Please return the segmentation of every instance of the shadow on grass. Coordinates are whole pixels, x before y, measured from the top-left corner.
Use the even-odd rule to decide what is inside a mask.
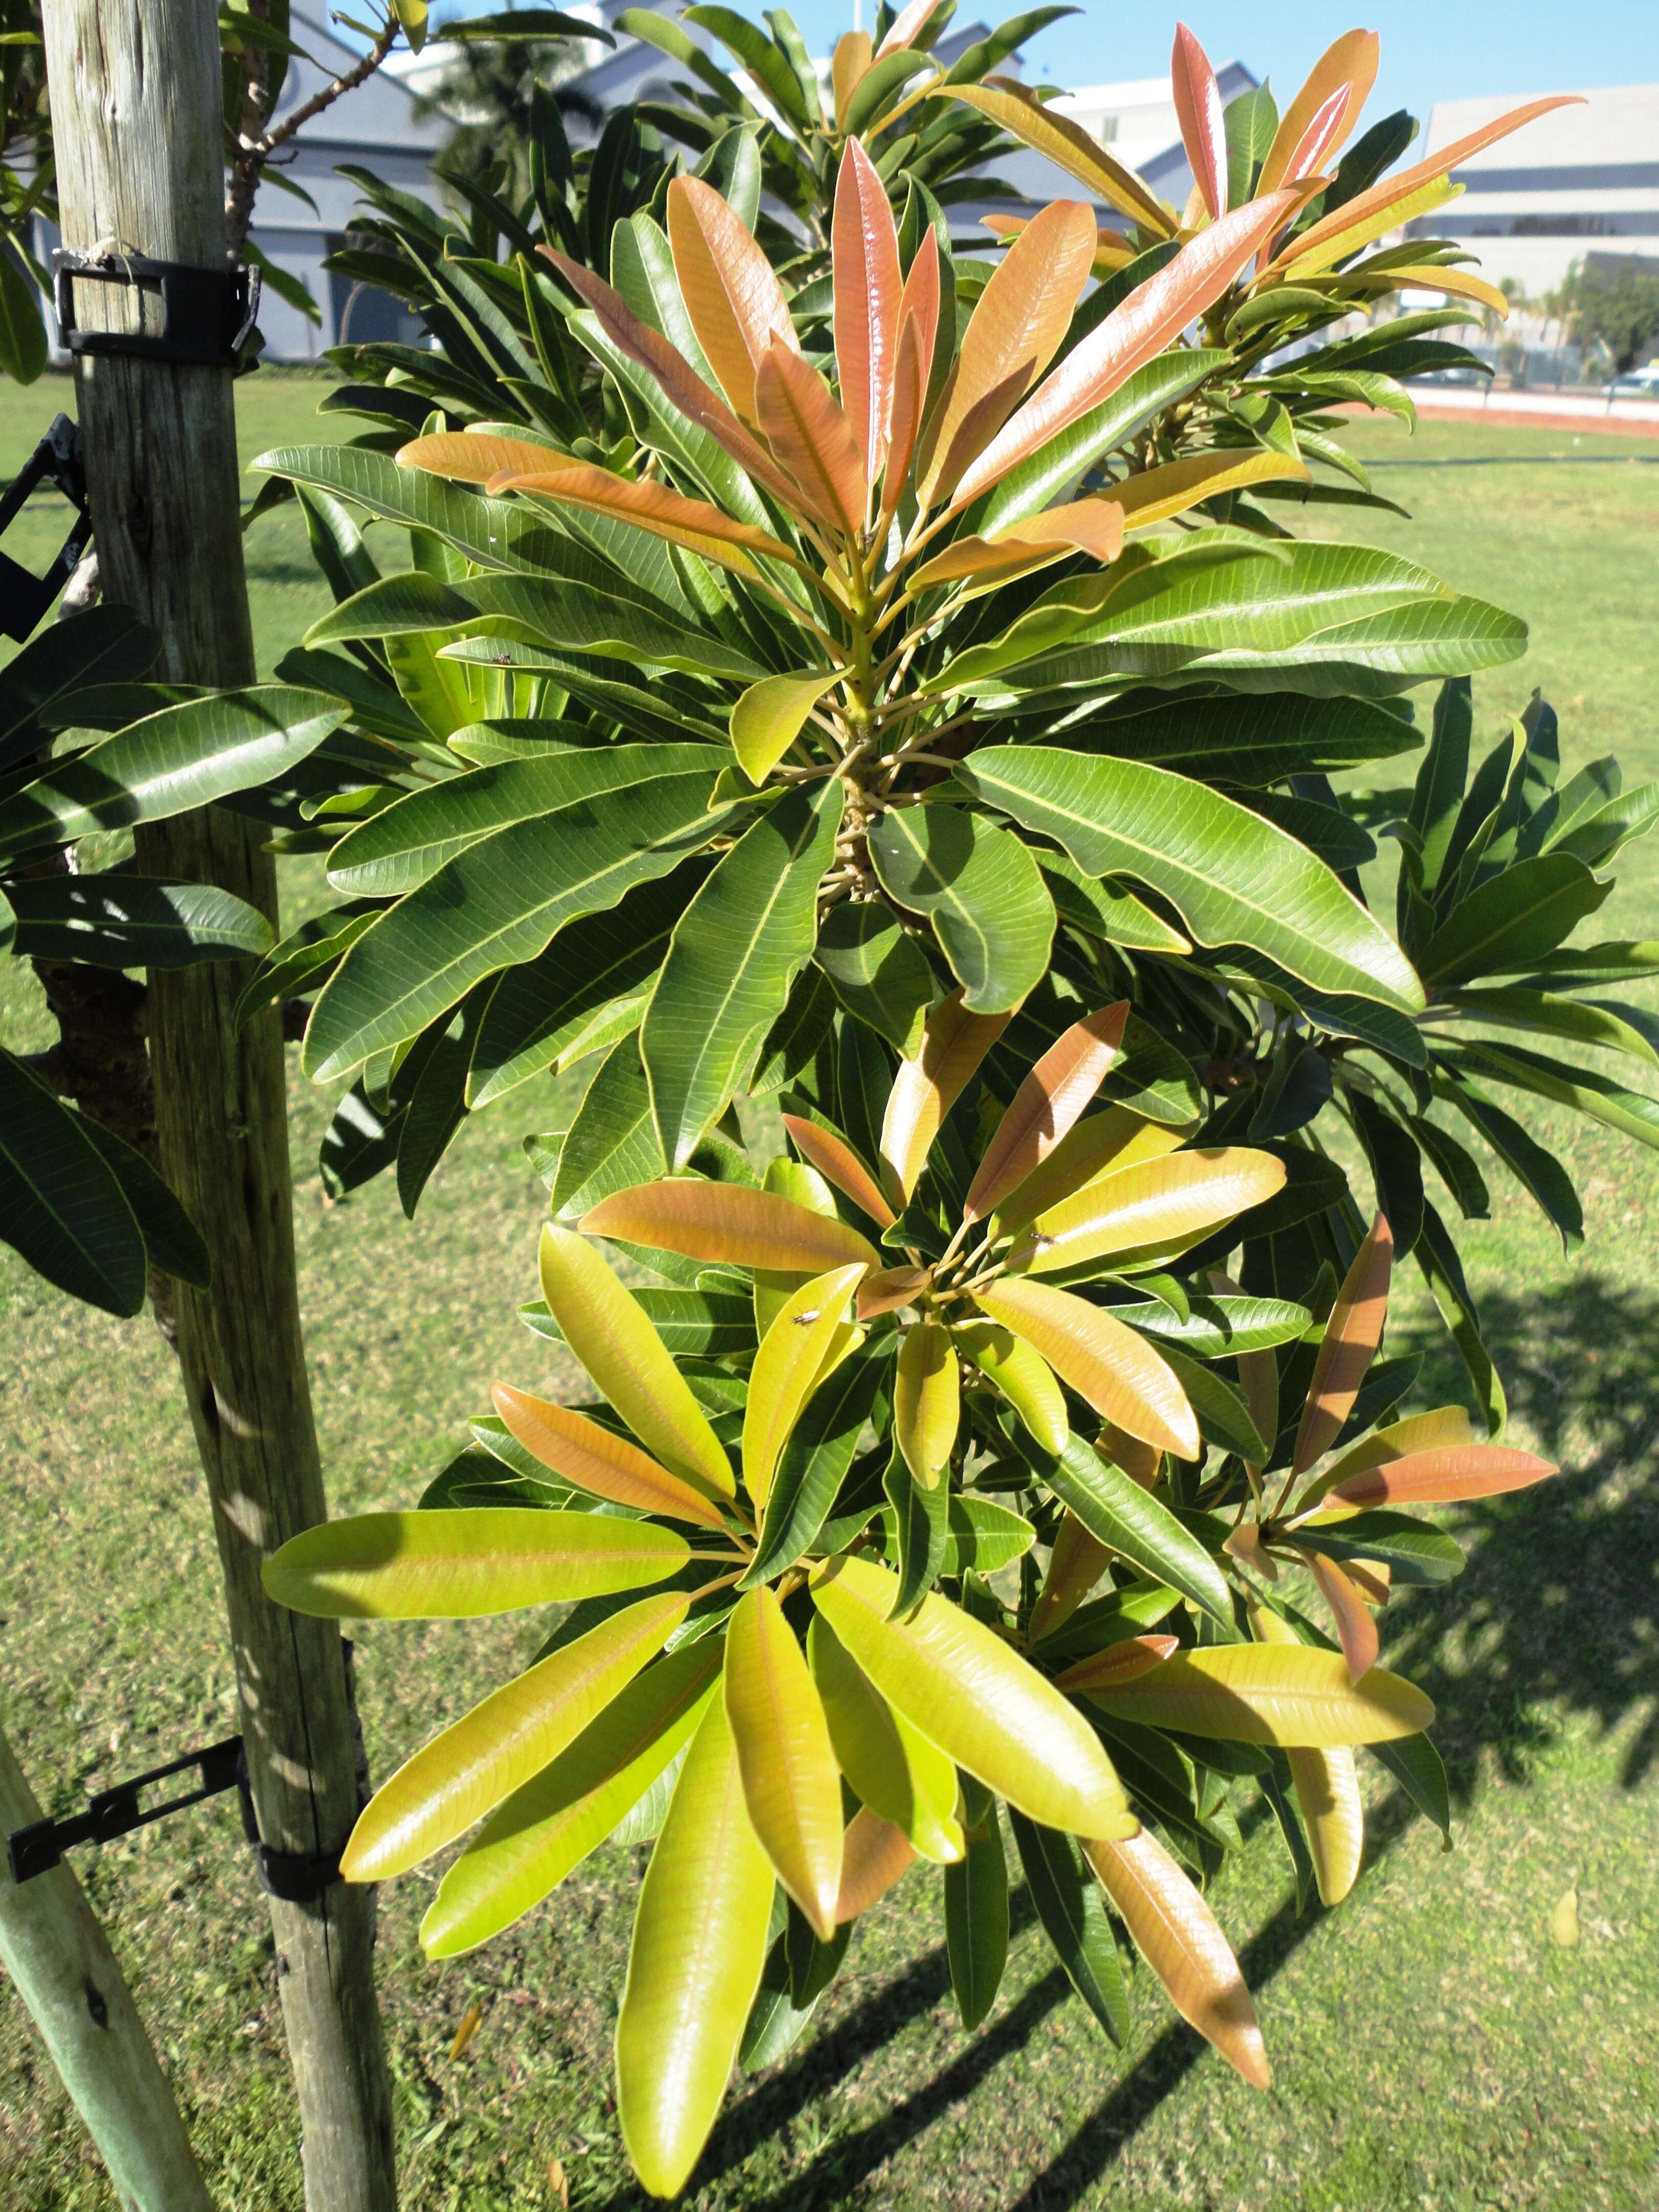
[[[1385,1659],[1434,1697],[1436,1732],[1460,1804],[1470,1802],[1484,1756],[1519,1783],[1559,1725],[1544,1706],[1611,1730],[1644,1704],[1648,1711],[1621,1763],[1621,1786],[1635,1788],[1659,1757],[1659,1639],[1645,1632],[1659,1614],[1659,1304],[1587,1274],[1532,1303],[1493,1297],[1482,1308],[1486,1335],[1509,1388],[1511,1414],[1566,1471],[1547,1485],[1449,1516],[1469,1554],[1466,1572],[1449,1586],[1409,1598],[1385,1631]],[[1070,1993],[1057,1966],[1019,1997],[921,2087],[865,2127],[834,2138],[787,2184],[751,2203],[751,2212],[803,2212],[852,2202],[881,2167],[957,2102],[983,2087]],[[928,1953],[830,2027],[777,2072],[742,2091],[723,2115],[694,2179],[694,2191],[728,2173],[907,2025],[951,1996],[943,1947]],[[1068,2212],[1109,2176],[1116,2154],[1177,2088],[1206,2046],[1174,2018],[1011,2206],[1008,2212]],[[1299,1915],[1291,1898],[1240,1951],[1246,1981],[1258,1991],[1291,1959],[1316,1920],[1317,1908]],[[1391,1334],[1390,1349],[1424,1352],[1423,1403],[1444,1402],[1460,1395],[1460,1370],[1428,1322]],[[1392,1792],[1368,1816],[1368,1862],[1391,1850],[1415,1817],[1403,1796]],[[1035,1916],[1023,1888],[1012,1900],[1014,1932],[1031,1927]],[[606,2200],[605,2212],[645,2202],[627,2189]]]

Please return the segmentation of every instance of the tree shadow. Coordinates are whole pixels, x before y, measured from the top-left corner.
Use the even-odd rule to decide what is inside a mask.
[[[1467,1571],[1450,1584],[1405,1595],[1385,1620],[1383,1659],[1425,1688],[1438,1709],[1435,1731],[1458,1803],[1468,1806],[1486,1760],[1519,1784],[1566,1718],[1587,1717],[1604,1735],[1647,1708],[1620,1761],[1620,1786],[1638,1787],[1659,1758],[1659,1299],[1587,1273],[1531,1301],[1494,1296],[1483,1302],[1484,1332],[1509,1389],[1512,1420],[1565,1470],[1547,1483],[1443,1516],[1468,1552]],[[1070,1993],[1058,1967],[1037,1982],[921,2086],[865,2127],[834,2138],[789,2182],[751,2203],[751,2212],[799,2212],[852,2201],[882,2166],[1021,2051],[1033,2033]],[[694,2191],[719,2180],[951,1990],[942,1946],[874,1991],[726,2108],[693,2179]],[[1178,2087],[1206,2046],[1175,2019],[1009,2207],[1007,2212],[1069,2212],[1109,2177],[1115,2158]],[[1247,1983],[1259,1991],[1293,1956],[1320,1919],[1317,1907],[1300,1914],[1289,1899],[1239,1952]],[[1425,1353],[1424,1403],[1461,1397],[1461,1368],[1427,1317],[1392,1331],[1389,1349]],[[1367,1815],[1367,1863],[1387,1855],[1416,1817],[1402,1793],[1393,1791]],[[1036,1917],[1023,1888],[1012,1899],[1014,1931],[1030,1928]],[[603,2212],[645,2202],[626,2189],[607,2198]]]

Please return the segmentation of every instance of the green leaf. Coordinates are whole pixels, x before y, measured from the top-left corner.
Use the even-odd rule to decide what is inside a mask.
[[[843,902],[828,909],[820,921],[814,957],[842,1009],[884,1036],[905,1057],[911,1056],[919,1042],[923,1018],[940,988],[925,954],[884,902]]]
[[[1066,854],[1044,851],[1037,862],[1060,920],[1091,936],[1127,948],[1182,957],[1191,951],[1189,941],[1164,922],[1129,891],[1111,880],[1090,878]]]
[[[1056,1831],[1040,1827],[1014,1810],[1010,1821],[1033,1904],[1042,1927],[1074,1988],[1117,2047],[1124,2045],[1130,2027],[1128,2006],[1116,1944],[1102,1892],[1072,1839]]]
[[[1135,437],[1167,409],[1187,397],[1228,361],[1222,350],[1170,352],[1137,369],[1109,398],[1040,448],[1001,481],[989,495],[981,513],[970,508],[963,526],[989,537],[1052,505],[1097,462],[1125,441]]]
[[[1264,85],[1246,89],[1226,105],[1224,114],[1228,165],[1228,205],[1234,208],[1243,205],[1252,196],[1256,176],[1272,145],[1279,124],[1279,113],[1273,93]]]
[[[684,20],[708,31],[729,48],[783,118],[804,130],[810,120],[799,83],[781,50],[755,24],[732,9],[718,5],[696,5],[684,10]]]
[[[8,246],[0,254],[0,371],[20,385],[32,384],[46,368],[48,349],[40,295]]]
[[[0,1234],[36,1271],[68,1294],[124,1317],[138,1312],[144,1297],[146,1248],[138,1222],[118,1176],[78,1114],[73,1113],[9,1054],[0,1048]]]
[[[752,1302],[747,1296],[711,1291],[641,1287],[632,1293],[670,1352],[683,1358],[728,1358],[754,1350],[756,1336]],[[537,1334],[550,1340],[562,1343],[564,1336],[544,1301],[535,1301],[519,1308],[520,1317]]]
[[[629,744],[580,749],[477,769],[399,798],[347,836],[330,855],[329,875],[336,888],[368,896],[396,896],[417,888],[458,854],[499,829],[553,813],[576,802],[665,777],[700,773],[709,766],[707,747],[695,744]]]
[[[138,1224],[149,1267],[204,1291],[210,1286],[212,1262],[204,1241],[179,1200],[142,1153],[88,1117],[81,1117],[82,1126],[119,1184],[121,1192]]]
[[[1659,1053],[1648,1036],[1605,1004],[1544,993],[1522,985],[1480,989],[1459,989],[1447,994],[1447,1003],[1477,1021],[1552,1036],[1590,1048],[1615,1051],[1639,1060],[1651,1066],[1659,1066]]]
[[[1564,1251],[1583,1240],[1583,1212],[1571,1176],[1555,1157],[1538,1143],[1519,1122],[1488,1101],[1465,1081],[1449,1082],[1445,1093],[1480,1132],[1562,1235]]]
[[[707,868],[695,861],[665,878],[641,884],[610,909],[569,925],[538,958],[507,971],[490,998],[474,1053],[468,1084],[468,1103],[476,1109],[486,1106],[555,1062],[565,1064],[617,1041],[594,1030],[609,1009],[637,1004],[633,1027],[643,1013],[643,993],[665,957],[672,932]]]
[[[1567,853],[1550,853],[1514,863],[1462,900],[1427,943],[1419,963],[1425,980],[1438,990],[1493,971],[1521,972],[1529,969],[1606,899],[1613,885],[1598,880],[1583,863]]]
[[[1338,1559],[1375,1559],[1389,1565],[1396,1585],[1434,1585],[1461,1574],[1466,1563],[1462,1548],[1449,1532],[1404,1513],[1381,1510],[1356,1513],[1332,1523],[1313,1522],[1284,1532],[1284,1540]]]
[[[1169,1509],[1074,1433],[1060,1455],[1046,1453],[1022,1427],[1015,1431],[1015,1444],[1038,1477],[1076,1516],[1092,1536],[1231,1627],[1233,1608],[1226,1582],[1211,1556]]]
[[[395,638],[405,633],[421,635],[462,627],[478,619],[478,609],[473,601],[436,576],[421,568],[379,578],[338,604],[311,624],[302,638],[305,647],[314,648],[333,643]]]
[[[841,819],[843,788],[834,780],[811,792],[793,789],[750,826],[719,862],[678,922],[641,1028],[641,1048],[663,1153],[673,1170],[684,1165],[704,1131],[745,1083],[766,1032],[784,1009],[793,979],[811,953],[818,881],[829,866]]]
[[[897,1620],[910,1613],[937,1581],[943,1568],[946,1548],[949,1482],[936,1480],[929,1486],[916,1481],[896,1443],[883,1486],[890,1503],[883,1516],[897,1556],[898,1580],[891,1617]]]
[[[630,1034],[611,1048],[592,1080],[561,1149],[558,1167],[550,1194],[550,1209],[556,1217],[577,1218],[606,1197],[662,1174],[664,1166],[636,1036]]]
[[[1470,1040],[1442,1056],[1443,1061],[1459,1072],[1506,1084],[1569,1106],[1651,1147],[1659,1148],[1659,1103],[1629,1091],[1589,1069],[1576,1069],[1520,1047],[1488,1045],[1483,1041]]]
[[[220,694],[163,709],[72,759],[50,767],[39,779],[7,799],[5,824],[0,827],[0,857],[194,809],[266,781],[310,755],[347,717],[343,703],[319,692],[270,685]]]
[[[177,969],[209,960],[261,956],[270,949],[274,935],[264,916],[241,899],[210,885],[173,883],[121,872],[19,879],[7,888],[18,927],[12,949],[16,956],[82,961],[112,968]]]
[[[1054,925],[1054,908],[1035,860],[1019,839],[979,817],[945,803],[886,811],[868,833],[868,849],[881,885],[901,908],[929,917],[951,967],[964,990],[963,1004],[971,1013],[1007,1012],[1024,999],[1046,972]]]
[[[1479,1315],[1467,1282],[1455,1245],[1434,1206],[1425,1201],[1422,1230],[1413,1255],[1462,1358],[1490,1437],[1499,1437],[1507,1419],[1507,1401],[1501,1379],[1481,1336]]]
[[[1159,1352],[1182,1386],[1198,1419],[1201,1434],[1207,1442],[1261,1466],[1270,1458],[1273,1439],[1262,1437],[1255,1428],[1242,1391],[1169,1341],[1160,1338]]]
[[[306,1045],[306,1071],[316,1080],[342,1073],[419,1032],[484,976],[538,955],[566,924],[613,905],[636,884],[665,875],[726,825],[706,810],[713,775],[675,776],[598,796],[498,831],[467,848],[394,908],[351,947],[316,1004]]]
[[[769,677],[750,686],[735,702],[731,717],[731,743],[738,761],[752,784],[762,785],[793,745],[821,697],[841,678],[836,671],[818,669],[801,672]]]
[[[957,783],[1037,835],[1052,837],[1089,876],[1127,875],[1170,900],[1200,942],[1251,945],[1316,988],[1356,994],[1412,1013],[1425,1004],[1421,987],[1401,950],[1330,872],[1291,838],[1236,803],[1169,771],[1043,747],[994,747],[976,754],[955,771]]]
[[[1437,1749],[1425,1733],[1393,1741],[1372,1745],[1367,1748],[1393,1777],[1417,1807],[1441,1832],[1449,1849],[1451,1844],[1449,1793],[1446,1769]]]
[[[1304,1338],[1313,1319],[1307,1307],[1283,1299],[1228,1295],[1193,1297],[1188,1315],[1182,1316],[1158,1304],[1116,1310],[1119,1316],[1160,1342],[1174,1344],[1200,1360],[1273,1348]]]
[[[3,700],[0,700],[0,765],[9,763],[45,744],[51,730],[74,726],[76,694],[93,686],[123,686],[143,677],[153,665],[161,642],[157,633],[125,607],[104,602],[74,617],[56,621],[22,647],[6,667]]]
[[[755,1559],[743,1577],[742,1588],[774,1579],[814,1547],[845,1479],[866,1425],[874,1417],[888,1377],[889,1345],[879,1343],[846,1359],[810,1397],[778,1460],[758,1538]],[[643,1304],[650,1294],[636,1291]]]
[[[970,2033],[984,2021],[995,2000],[1006,1966],[1010,1925],[1007,1869],[994,1796],[970,1777],[963,1777],[966,1850],[963,1859],[945,1868],[946,1946],[952,1984],[963,2027]]]
[[[988,1499],[955,1493],[950,1496],[944,1522],[944,1542],[937,1574],[958,1578],[970,1571],[989,1577],[1030,1550],[1036,1537],[1033,1525],[1013,1510]],[[898,1510],[890,1506],[880,1516],[885,1533],[883,1553],[890,1559],[896,1549],[902,1553],[902,1534]],[[939,1486],[925,1495],[930,1506],[936,1506]]]
[[[1421,743],[1411,723],[1363,699],[1316,700],[1294,693],[1237,694],[1207,686],[1175,696],[1155,690],[1135,690],[1110,701],[1065,734],[1079,749],[1246,786],[1271,784],[1293,775],[1337,770],[1398,755]]]

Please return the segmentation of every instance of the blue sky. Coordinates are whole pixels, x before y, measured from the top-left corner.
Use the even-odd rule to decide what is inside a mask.
[[[1403,105],[1424,120],[1433,100],[1490,94],[1518,95],[1659,80],[1659,0],[1391,0],[1387,8],[1352,9],[1304,0],[1187,0],[1182,7],[1125,7],[1120,0],[1089,0],[1079,14],[1041,35],[1026,52],[1027,76],[1067,86],[1164,74],[1177,15],[1187,21],[1217,63],[1237,56],[1259,76],[1269,74],[1281,98],[1297,85],[1329,40],[1359,22],[1382,31],[1382,66],[1366,113],[1373,119]],[[793,10],[814,51],[825,51],[853,20],[851,0],[801,0]],[[961,0],[958,21],[999,20],[1017,11],[1020,0]],[[872,24],[876,0],[865,0],[865,26]],[[470,6],[442,8],[443,14],[477,12]]]

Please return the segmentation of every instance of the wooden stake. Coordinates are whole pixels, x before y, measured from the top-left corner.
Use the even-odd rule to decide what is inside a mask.
[[[334,1624],[303,1619],[267,1601],[258,1579],[264,1556],[327,1514],[298,1316],[282,1042],[275,1010],[237,1032],[231,1014],[246,967],[227,963],[149,976],[149,1022],[161,1165],[207,1241],[215,1275],[207,1296],[177,1286],[177,1348],[214,1512],[256,1809],[265,1843],[300,1856],[337,1852],[358,1808],[356,1765],[343,1644]],[[232,390],[228,370],[113,356],[80,358],[76,386],[105,596],[133,607],[162,634],[160,678],[217,685],[245,684],[255,673],[242,556]],[[213,0],[45,0],[43,13],[64,241],[72,248],[218,267],[225,262],[220,59]],[[396,2203],[390,2087],[372,1975],[373,1893],[335,1883],[313,1904],[270,1899],[284,2018],[299,2091],[309,2212],[387,2212]],[[258,824],[214,809],[140,830],[138,860],[143,873],[215,884],[276,916],[275,868]],[[137,329],[138,295],[125,288],[82,283],[76,308],[83,328]]]
[[[16,1885],[0,1847],[0,1958],[47,2045],[51,2057],[106,2165],[125,2212],[213,2212],[179,2113],[105,1934],[74,1874],[64,1863]],[[43,1817],[3,1735],[0,1732],[0,1838]]]

